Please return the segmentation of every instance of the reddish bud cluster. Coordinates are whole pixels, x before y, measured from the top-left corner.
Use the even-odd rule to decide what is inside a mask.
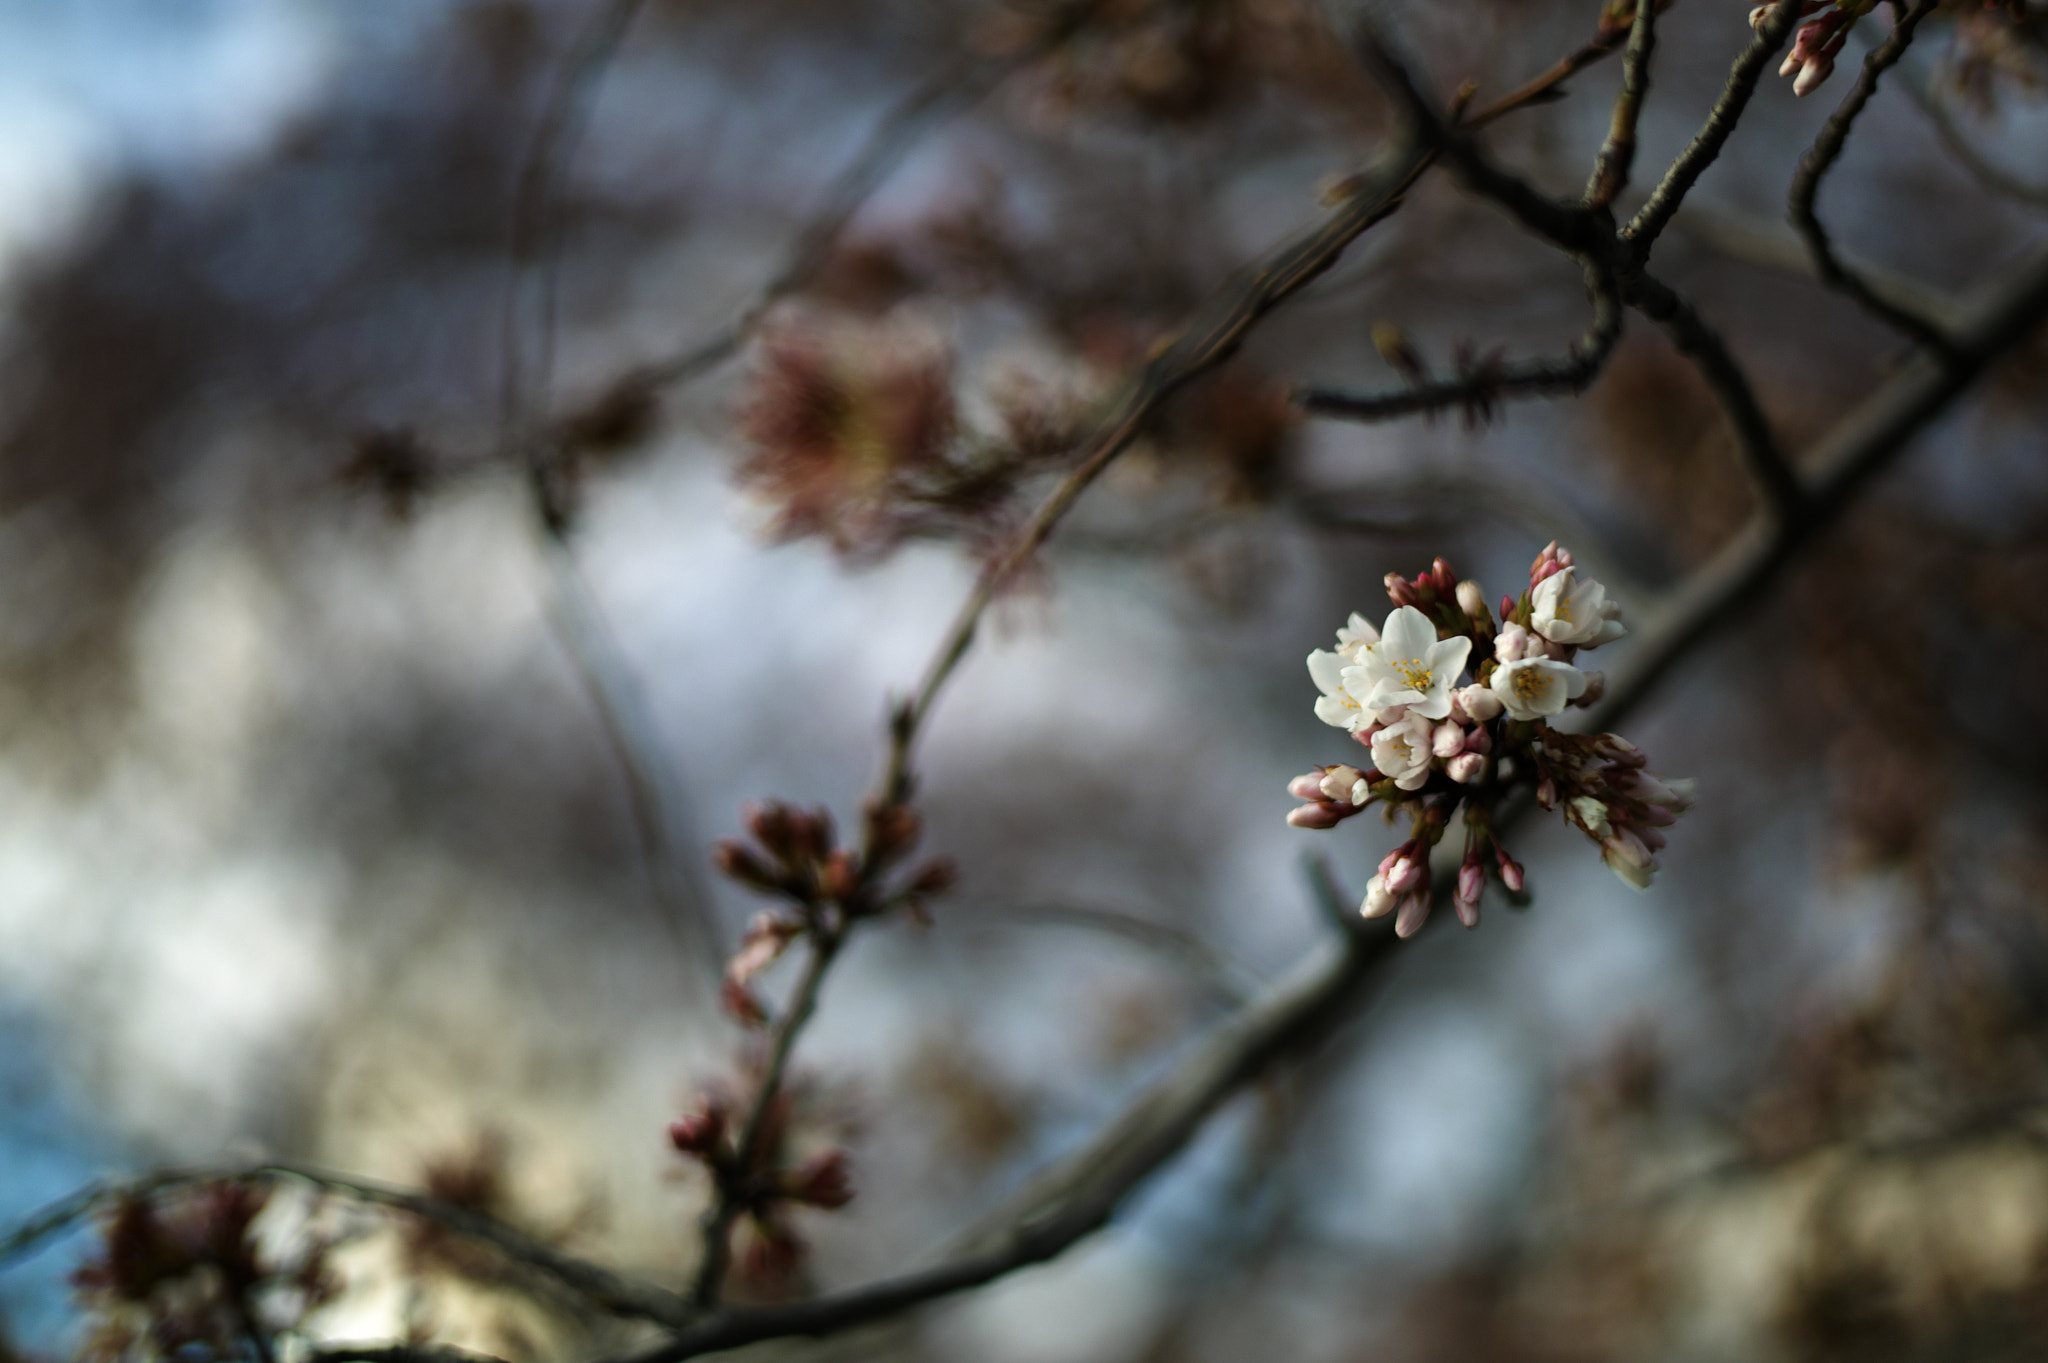
[[[789,907],[758,912],[725,971],[721,1002],[732,1016],[751,1026],[766,1022],[766,1010],[751,991],[751,982],[807,931],[838,935],[850,924],[903,907],[922,920],[925,900],[950,888],[957,876],[951,860],[929,858],[893,884],[887,874],[914,849],[921,835],[921,820],[914,809],[903,803],[871,803],[864,812],[860,847],[838,846],[835,822],[825,807],[807,810],[772,800],[747,810],[745,820],[753,841],[721,840],[714,852],[714,864],[724,874],[754,890],[787,900]]]

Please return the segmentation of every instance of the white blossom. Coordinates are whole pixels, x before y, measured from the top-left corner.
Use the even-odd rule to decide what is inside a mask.
[[[1309,655],[1307,663],[1311,676],[1323,694],[1315,703],[1315,715],[1327,724],[1356,733],[1372,723],[1372,716],[1347,689],[1344,683],[1344,675],[1352,670],[1340,654],[1318,649]]]
[[[1418,790],[1429,778],[1432,756],[1431,747],[1432,727],[1425,717],[1412,711],[1405,711],[1374,734],[1370,742],[1374,763],[1381,774],[1394,781],[1398,788],[1409,791]]]
[[[1364,654],[1380,641],[1380,632],[1360,614],[1352,612],[1346,626],[1337,630],[1338,653],[1355,666],[1362,662]]]
[[[1602,860],[1621,880],[1637,889],[1647,889],[1658,865],[1643,841],[1628,829],[1620,829],[1612,832],[1602,840]]]
[[[1584,674],[1569,664],[1541,657],[1529,657],[1505,664],[1494,671],[1490,688],[1512,718],[1525,721],[1561,713],[1569,701],[1582,694],[1587,683]]]
[[[1619,638],[1627,632],[1619,619],[1619,605],[1607,599],[1604,586],[1593,580],[1577,581],[1575,568],[1567,567],[1541,580],[1531,592],[1532,615],[1531,625],[1536,633],[1555,644],[1593,648]]]
[[[1389,614],[1379,642],[1363,652],[1359,666],[1345,669],[1340,682],[1355,696],[1363,693],[1365,707],[1384,719],[1387,711],[1400,707],[1428,719],[1441,720],[1449,715],[1450,696],[1470,654],[1471,640],[1463,635],[1440,641],[1435,628],[1421,611],[1405,605]]]
[[[1369,781],[1359,769],[1348,765],[1339,765],[1331,768],[1324,774],[1319,787],[1319,793],[1326,799],[1356,805],[1365,805],[1370,797]]]

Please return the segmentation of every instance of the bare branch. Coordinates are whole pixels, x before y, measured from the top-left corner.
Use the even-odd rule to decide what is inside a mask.
[[[1587,278],[1594,314],[1589,328],[1562,357],[1482,366],[1477,372],[1452,380],[1428,382],[1374,394],[1355,394],[1311,385],[1295,389],[1291,399],[1308,415],[1359,421],[1381,421],[1415,413],[1431,413],[1455,407],[1484,413],[1498,399],[1546,397],[1582,393],[1598,375],[1623,332],[1623,311],[1615,279],[1597,257],[1588,261]]]
[[[504,1363],[496,1356],[453,1346],[433,1344],[411,1344],[336,1343],[320,1345],[305,1355],[310,1363]]]
[[[1946,351],[1947,340],[1931,321],[1883,297],[1838,258],[1814,207],[1821,182],[1840,156],[1857,117],[1873,95],[1884,72],[1903,56],[1919,23],[1935,10],[1940,0],[1918,0],[1900,17],[1886,41],[1867,56],[1858,78],[1800,160],[1789,193],[1789,217],[1808,247],[1822,283],[1849,296],[1866,310],[1939,355]]]
[[[1475,112],[1468,113],[1460,121],[1460,127],[1469,130],[1476,130],[1520,109],[1562,98],[1561,85],[1580,71],[1596,63],[1621,47],[1631,30],[1618,28],[1609,32],[1603,32],[1536,78],[1507,95]],[[1659,12],[1670,8],[1677,0],[1659,0],[1656,7]]]
[[[1689,302],[1652,276],[1638,273],[1630,285],[1629,302],[1666,330],[1678,349],[1694,362],[1728,415],[1745,462],[1773,514],[1787,521],[1801,516],[1805,495],[1792,464],[1779,446],[1743,369],[1721,338]]]
[[[1649,69],[1655,46],[1654,25],[1657,5],[1637,0],[1624,59],[1623,84],[1613,110],[1609,134],[1599,154],[1584,197],[1588,208],[1606,209],[1626,186],[1636,151],[1636,129],[1649,84]]]
[[[1777,222],[1695,202],[1675,223],[1677,230],[1700,245],[1728,259],[1818,282],[1814,259],[1796,235]],[[1883,297],[1928,319],[1940,328],[1953,328],[1962,316],[1962,304],[1948,292],[1904,273],[1837,251],[1840,261]]]
[[[1659,236],[1705,170],[1717,158],[1752,95],[1766,63],[1777,54],[1799,20],[1799,0],[1778,0],[1768,11],[1747,48],[1735,59],[1723,91],[1709,112],[1706,122],[1670,167],[1641,210],[1620,233],[1639,259],[1646,259]]]

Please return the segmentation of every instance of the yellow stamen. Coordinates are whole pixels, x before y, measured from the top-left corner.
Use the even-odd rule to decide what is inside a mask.
[[[1434,683],[1434,673],[1422,665],[1419,660],[1404,662],[1397,661],[1390,663],[1391,668],[1397,673],[1408,688],[1426,693]]]

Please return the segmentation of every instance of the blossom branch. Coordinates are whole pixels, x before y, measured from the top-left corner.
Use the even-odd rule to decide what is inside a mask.
[[[1622,88],[1614,106],[1609,134],[1599,153],[1585,195],[1587,207],[1605,210],[1626,186],[1636,151],[1636,130],[1649,82],[1649,69],[1655,46],[1656,4],[1637,0],[1624,56]]]
[[[1866,57],[1859,76],[1799,162],[1789,192],[1789,218],[1807,245],[1821,282],[1853,299],[1858,305],[1939,355],[1946,350],[1947,340],[1930,320],[1885,298],[1839,259],[1815,208],[1821,182],[1838,159],[1858,116],[1875,92],[1883,73],[1902,58],[1919,24],[1935,10],[1940,0],[1916,0],[1898,19],[1886,40]]]
[[[1717,157],[1733,131],[1760,78],[1765,64],[1776,55],[1799,20],[1799,0],[1777,0],[1763,17],[1751,41],[1732,66],[1722,93],[1713,105],[1703,126],[1667,171],[1641,210],[1621,231],[1621,238],[1632,244],[1636,257],[1645,259],[1697,180]]]

